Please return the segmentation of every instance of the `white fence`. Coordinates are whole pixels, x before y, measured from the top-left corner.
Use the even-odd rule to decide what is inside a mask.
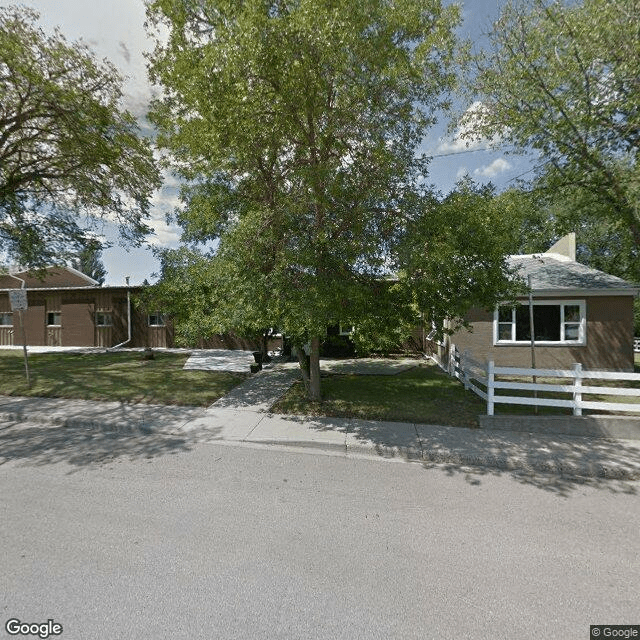
[[[570,370],[554,369],[541,369],[506,367],[496,367],[493,361],[482,363],[476,360],[467,352],[460,354],[452,344],[448,366],[449,373],[461,380],[466,389],[471,390],[487,402],[487,415],[494,415],[495,404],[508,404],[570,408],[574,415],[581,416],[584,409],[619,412],[640,413],[640,404],[623,400],[640,397],[640,388],[629,386],[602,386],[590,384],[585,385],[584,381],[599,380],[633,382],[640,383],[640,374],[619,372],[582,370],[582,364],[576,363]],[[621,402],[594,399],[590,400],[583,396],[620,396]],[[565,394],[570,397],[561,398],[539,397],[537,392]],[[499,392],[520,391],[532,392],[534,396],[503,395]],[[555,378],[563,379],[562,383],[537,382],[538,378]],[[532,382],[522,381],[522,378],[533,378]],[[519,378],[519,380],[505,380],[504,377]]]
[[[639,337],[635,337],[633,343],[633,348],[634,352],[640,352],[640,339]]]

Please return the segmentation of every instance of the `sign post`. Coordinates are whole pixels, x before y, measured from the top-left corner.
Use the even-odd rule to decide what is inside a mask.
[[[531,339],[531,355],[532,369],[536,369],[535,350],[535,328],[534,323],[533,300],[532,288],[531,275],[528,275],[529,303],[530,341]],[[538,406],[537,403],[534,407],[534,413],[538,415]],[[532,377],[533,384],[536,384],[536,377],[534,374]],[[534,398],[537,399],[537,390],[534,390]]]
[[[15,289],[9,291],[9,297],[12,311],[18,311],[22,332],[23,349],[25,365],[25,369],[28,388],[31,388],[30,373],[28,363],[27,349],[26,332],[23,316],[23,311],[28,310],[27,291],[24,289]]]

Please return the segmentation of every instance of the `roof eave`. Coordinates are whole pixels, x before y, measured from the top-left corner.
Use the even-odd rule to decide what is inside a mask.
[[[622,296],[638,296],[640,293],[640,287],[634,287],[632,288],[574,288],[532,289],[532,294],[535,296],[557,297],[568,296]]]

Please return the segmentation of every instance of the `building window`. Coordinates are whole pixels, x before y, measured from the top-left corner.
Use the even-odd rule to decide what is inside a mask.
[[[579,344],[584,345],[586,341],[586,305],[584,300],[578,301],[534,301],[533,308],[534,337],[536,343],[552,345],[561,344]],[[494,344],[527,344],[531,342],[529,305],[524,303],[514,308],[503,306],[497,308],[494,315]]]
[[[165,327],[165,322],[164,315],[159,312],[156,312],[148,315],[148,326],[153,327]]]
[[[61,326],[61,316],[62,316],[61,312],[47,312],[47,326]]]
[[[354,329],[354,326],[347,323],[340,323],[339,326],[339,335],[344,336],[349,336],[353,333]]]
[[[11,312],[0,312],[0,326],[13,326],[13,313]]]
[[[97,312],[95,322],[96,326],[103,327],[109,327],[113,325],[112,313],[108,312]]]

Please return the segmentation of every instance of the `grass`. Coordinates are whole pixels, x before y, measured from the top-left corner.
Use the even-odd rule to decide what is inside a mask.
[[[486,412],[486,404],[474,394],[466,391],[457,380],[448,376],[434,365],[424,363],[419,366],[396,375],[386,376],[342,375],[330,375],[322,379],[323,402],[311,403],[306,399],[303,385],[298,383],[271,409],[277,413],[340,417],[353,417],[366,419],[413,422],[457,426],[476,426],[478,414]]]
[[[332,375],[322,378],[323,401],[318,403],[307,401],[303,384],[297,383],[272,409],[276,413],[412,422],[467,427],[478,426],[477,415],[486,414],[486,403],[471,391],[465,391],[462,384],[439,369],[435,364],[423,363],[416,367],[394,376]],[[534,415],[533,406],[495,404],[495,414]],[[538,407],[538,415],[572,415],[571,409],[552,407]],[[620,397],[590,395],[587,399],[594,400],[628,402],[639,402],[639,397]],[[570,398],[570,394],[540,392],[540,397]],[[514,391],[507,395],[532,395],[532,392]],[[567,380],[540,380],[539,382],[567,383]],[[613,386],[613,381],[599,381],[600,386]],[[640,369],[640,354],[636,354],[637,369]],[[588,381],[591,386],[598,386],[598,381]],[[596,412],[584,411],[585,415]]]
[[[182,370],[188,354],[154,353],[154,360],[145,360],[140,352],[124,352],[81,354],[29,354],[29,364],[32,387],[27,388],[22,351],[0,351],[0,395],[52,397],[154,404],[206,406],[217,400],[247,377],[243,374],[203,371]]]

